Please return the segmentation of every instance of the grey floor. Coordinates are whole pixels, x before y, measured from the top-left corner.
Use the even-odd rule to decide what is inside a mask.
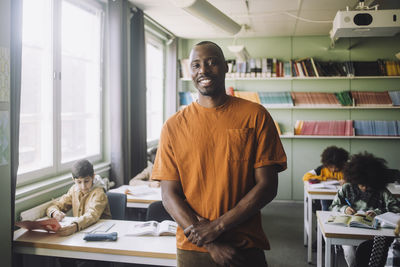
[[[313,264],[307,264],[307,249],[304,245],[303,240],[303,202],[280,202],[276,201],[267,205],[262,211],[263,227],[271,246],[271,250],[266,252],[266,256],[269,266],[270,267],[289,267],[316,266],[316,252],[313,252]],[[347,266],[342,255],[338,255],[338,267],[345,267]],[[316,240],[316,232],[313,236],[314,240]],[[316,225],[314,220],[314,226]]]

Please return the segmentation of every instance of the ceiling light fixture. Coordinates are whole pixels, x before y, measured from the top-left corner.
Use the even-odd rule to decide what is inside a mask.
[[[241,26],[208,2],[209,1],[203,0],[172,0],[176,6],[199,18],[204,21],[219,28],[232,35],[237,34],[241,30]]]

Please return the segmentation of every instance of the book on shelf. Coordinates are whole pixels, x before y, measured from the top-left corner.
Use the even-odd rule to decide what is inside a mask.
[[[260,101],[259,96],[257,92],[256,92],[238,91],[234,91],[234,96],[248,100],[256,103],[260,103]]]
[[[290,92],[258,92],[259,98],[262,105],[267,108],[270,107],[292,107],[293,105],[292,96],[291,98]]]
[[[354,120],[354,125],[355,135],[358,136],[399,136],[400,134],[400,121],[385,121],[359,120]]]
[[[295,131],[294,131],[296,135],[311,135],[334,136],[354,136],[353,121],[351,120],[337,120],[335,121],[296,121],[295,127]]]
[[[179,102],[180,106],[187,105],[191,104],[194,100],[192,96],[192,93],[190,92],[179,92]]]
[[[393,105],[396,106],[400,106],[400,91],[389,91],[388,93],[391,99]]]
[[[400,214],[398,214],[391,212],[387,212],[376,216],[375,219],[379,221],[381,224],[381,226],[383,226],[382,223],[384,223],[384,227],[388,227],[395,228],[399,222],[400,220]]]
[[[336,97],[342,106],[353,106],[354,101],[353,100],[351,96],[350,91],[341,91],[343,92],[338,92],[334,93]]]
[[[372,217],[365,214],[365,212],[358,211],[356,214],[352,215],[343,215],[345,214],[332,215],[327,219],[326,223],[328,224],[344,226],[351,227],[367,228],[372,229],[377,229],[378,225],[377,221]]]
[[[388,92],[387,91],[383,92],[361,91],[352,91],[351,94],[352,97],[356,106],[393,106],[393,104]]]
[[[29,220],[21,221],[15,223],[16,226],[30,230],[42,230],[56,232],[62,227],[60,223],[54,218],[49,218],[47,219],[42,219],[34,221]]]
[[[339,102],[334,93],[311,92],[310,92],[292,92],[291,95],[294,102],[295,106],[322,106],[320,107],[327,106],[341,106]]]
[[[354,61],[353,63],[355,74],[354,72],[355,76],[381,76],[384,74],[382,74],[379,66],[378,61]]]
[[[161,222],[153,221],[148,221],[137,223],[131,226],[126,235],[129,236],[175,236],[176,234],[177,226],[178,226],[176,222],[174,221],[169,220],[165,220]]]
[[[274,58],[272,60],[271,76],[272,77],[277,77],[277,60],[278,59]]]
[[[250,78],[291,77],[355,77],[364,76],[400,76],[400,61],[395,61],[378,59],[377,61],[346,61],[342,62],[328,61],[320,61],[311,57],[289,60],[290,61],[274,58],[251,58],[247,61],[240,61],[232,59],[227,60],[229,70],[227,74],[228,78]],[[190,74],[188,74],[189,67],[189,63],[187,59],[183,59],[179,61],[181,68],[181,77],[190,78]]]

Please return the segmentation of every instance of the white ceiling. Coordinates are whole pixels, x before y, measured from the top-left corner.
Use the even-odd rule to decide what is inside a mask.
[[[241,25],[247,24],[249,29],[238,34],[239,37],[282,36],[328,35],[332,23],[307,22],[298,18],[315,21],[332,21],[335,15],[338,10],[344,10],[348,5],[351,9],[357,6],[358,0],[248,0],[249,10],[247,11],[246,4],[246,0],[207,0],[213,5],[228,16]],[[144,11],[147,15],[163,26],[175,35],[184,38],[214,38],[231,37],[223,31],[196,18],[174,5],[173,1],[169,0],[128,0],[133,4]],[[364,0],[367,5],[379,3],[391,2],[400,3],[400,0],[395,0],[391,1],[387,0]]]

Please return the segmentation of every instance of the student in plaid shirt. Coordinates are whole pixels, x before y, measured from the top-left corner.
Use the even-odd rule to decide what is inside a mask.
[[[400,221],[399,221],[396,228],[395,233],[396,236],[398,237],[394,239],[394,240],[390,247],[389,246],[388,254],[386,262],[385,267],[399,267],[400,265],[400,240],[399,236],[400,228]]]

